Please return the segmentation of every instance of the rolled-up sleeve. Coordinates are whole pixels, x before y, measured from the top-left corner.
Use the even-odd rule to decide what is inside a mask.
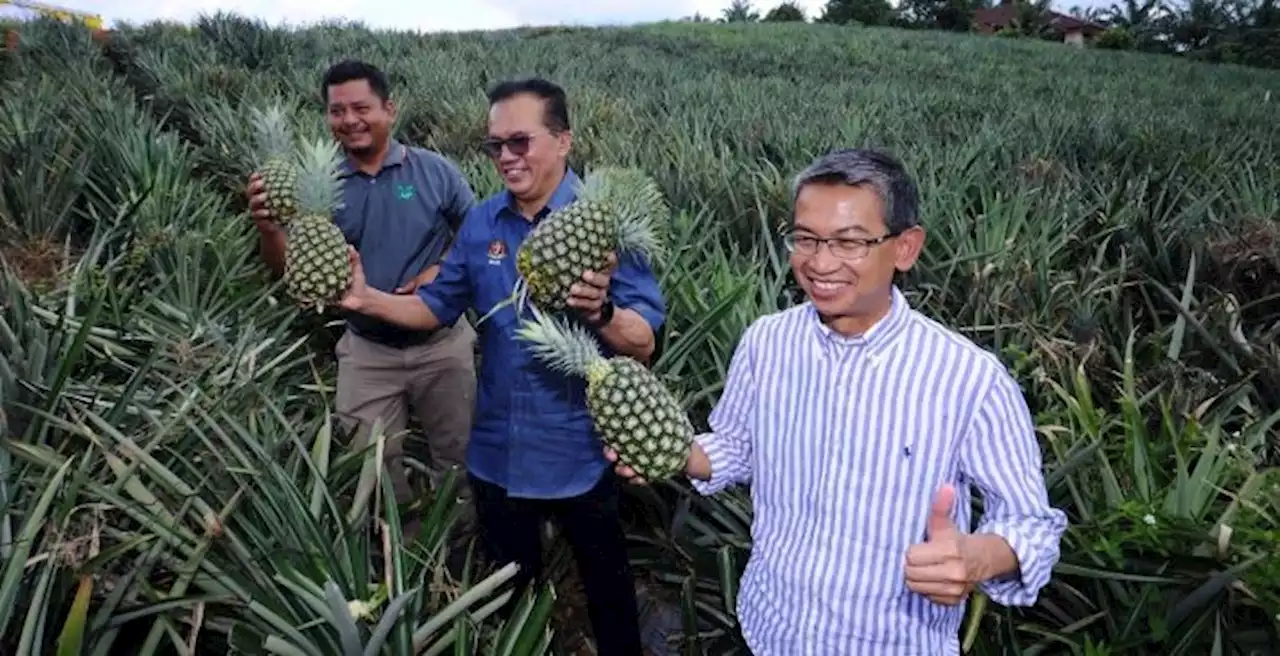
[[[994,534],[1005,539],[1018,559],[1019,571],[1011,575],[981,583],[980,587],[993,601],[1006,606],[1033,606],[1041,590],[1049,581],[1060,556],[1060,541],[1067,524],[1066,514],[1050,505],[1043,474],[1040,449],[1031,415],[1021,391],[1014,379],[1001,369],[976,412],[962,452],[962,465],[966,476],[972,480],[983,496],[984,513],[976,532]]]
[[[637,312],[649,325],[656,335],[665,322],[666,316],[666,305],[658,282],[654,273],[644,259],[633,253],[624,253],[619,256],[618,266],[610,279],[610,294],[616,306]]]
[[[419,288],[416,293],[436,318],[441,325],[452,325],[471,307],[473,299],[471,282],[467,274],[467,249],[473,240],[469,234],[479,220],[470,216],[464,221],[458,236],[453,242],[440,263],[440,269],[436,277],[429,283]]]
[[[756,381],[753,371],[753,328],[748,328],[744,333],[731,359],[723,393],[709,416],[710,432],[698,435],[695,439],[707,456],[711,471],[709,480],[703,481],[690,477],[691,484],[701,495],[712,495],[733,485],[750,483],[752,473],[752,436],[750,414],[757,395]]]

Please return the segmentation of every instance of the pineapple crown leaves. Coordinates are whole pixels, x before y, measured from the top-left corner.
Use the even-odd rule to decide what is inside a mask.
[[[635,167],[603,166],[592,170],[577,185],[575,198],[585,201],[599,202],[609,207],[614,220],[616,245],[620,251],[635,250],[649,258],[661,259],[665,254],[664,242],[661,230],[670,209],[657,183],[643,171]]]
[[[342,185],[340,173],[341,160],[338,144],[330,138],[318,138],[304,143],[297,154],[298,178],[297,186],[298,192],[299,214],[303,216],[318,216],[331,217],[335,210],[340,206],[342,198]]]
[[[288,114],[280,104],[271,104],[265,109],[253,106],[250,110],[255,139],[255,143],[259,165],[273,158],[287,158],[293,149],[294,143],[293,127]]]
[[[605,360],[595,339],[585,327],[560,320],[531,307],[530,312],[532,318],[523,320],[515,332],[518,338],[528,343],[534,355],[551,369],[567,374],[587,378],[593,366]]]

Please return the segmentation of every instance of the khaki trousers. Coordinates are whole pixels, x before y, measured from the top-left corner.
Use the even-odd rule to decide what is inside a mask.
[[[352,446],[356,450],[366,447],[374,421],[380,418],[385,438],[385,464],[391,476],[397,503],[404,504],[413,500],[413,491],[408,481],[404,461],[409,413],[413,411],[425,435],[430,462],[419,453],[410,454],[428,466],[430,482],[437,487],[446,469],[457,468],[460,496],[469,497],[465,474],[465,455],[473,418],[477,384],[474,353],[476,333],[463,317],[453,327],[442,327],[423,344],[402,348],[386,346],[363,338],[348,330],[335,347],[338,369],[336,409],[347,433],[355,429]]]

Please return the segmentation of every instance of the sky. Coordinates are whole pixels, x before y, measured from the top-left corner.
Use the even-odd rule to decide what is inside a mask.
[[[365,10],[355,10],[360,0],[161,0],[37,0],[41,3],[99,14],[110,24],[118,20],[138,23],[153,19],[188,21],[200,14],[223,10],[260,18],[272,24],[284,23],[297,24],[336,18],[362,21],[374,28],[410,29],[429,32],[483,29],[498,29],[528,25],[589,25],[622,24],[681,18],[696,13],[715,18],[731,0],[509,0],[371,0]],[[817,16],[826,0],[798,0],[809,19]],[[753,6],[763,14],[782,0],[753,0]],[[19,11],[0,5],[0,17]],[[1102,4],[1102,0],[1078,0],[1081,5]]]

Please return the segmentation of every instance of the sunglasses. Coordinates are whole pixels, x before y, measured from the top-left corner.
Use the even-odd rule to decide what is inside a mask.
[[[482,150],[488,155],[495,158],[499,156],[505,146],[514,156],[524,156],[528,151],[532,135],[518,135],[505,139],[487,138],[481,144]]]

